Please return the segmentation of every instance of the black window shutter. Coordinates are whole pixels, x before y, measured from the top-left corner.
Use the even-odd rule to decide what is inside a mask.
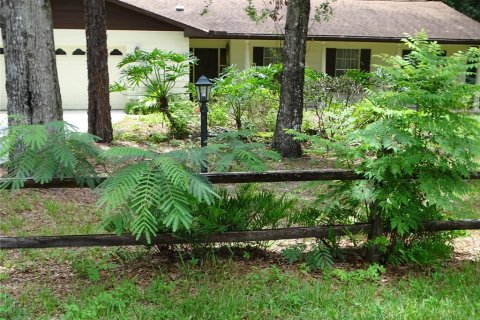
[[[263,61],[264,55],[264,48],[262,47],[253,47],[253,63],[257,66],[262,66],[264,65]]]
[[[335,72],[336,56],[336,49],[334,48],[327,48],[326,51],[326,73],[331,76],[335,76]]]
[[[404,58],[412,52],[412,50],[402,50],[402,57]]]
[[[370,72],[371,58],[371,49],[361,49],[360,56],[360,70],[367,72]]]

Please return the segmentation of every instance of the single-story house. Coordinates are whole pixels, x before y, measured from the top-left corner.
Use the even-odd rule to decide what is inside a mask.
[[[261,23],[253,22],[246,13],[247,0],[214,0],[202,16],[206,2],[198,0],[107,0],[107,17],[110,76],[111,82],[118,80],[120,74],[116,66],[125,54],[136,49],[147,50],[158,48],[180,52],[193,52],[200,60],[193,69],[189,81],[195,80],[203,74],[210,78],[216,78],[225,66],[233,64],[242,69],[254,65],[265,65],[278,61],[285,18],[275,23],[268,19]],[[337,0],[333,5],[333,15],[329,21],[319,23],[312,20],[307,47],[306,65],[332,75],[340,75],[348,69],[372,70],[380,61],[375,55],[380,54],[403,55],[407,49],[401,41],[405,33],[412,34],[424,29],[430,38],[440,42],[447,55],[466,50],[471,46],[480,46],[480,24],[439,1],[405,0]],[[83,6],[83,0],[51,0],[52,4],[57,63],[64,109],[85,109],[87,105],[87,72],[85,51],[86,47]],[[0,110],[6,110],[5,73],[4,60],[0,58]],[[115,93],[110,96],[113,109],[122,109],[130,97]],[[312,8],[323,0],[312,0]],[[254,0],[261,6],[265,1]],[[475,82],[480,83],[478,71]],[[178,85],[183,86],[189,79]]]

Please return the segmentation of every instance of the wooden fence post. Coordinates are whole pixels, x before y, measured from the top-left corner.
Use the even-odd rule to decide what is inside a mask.
[[[368,242],[371,244],[367,246],[366,251],[366,258],[367,262],[372,263],[380,263],[382,259],[382,255],[377,244],[373,245],[372,244],[377,238],[382,236],[384,232],[384,225],[378,206],[375,202],[369,205],[370,217],[370,222],[372,226],[371,232],[368,235]]]

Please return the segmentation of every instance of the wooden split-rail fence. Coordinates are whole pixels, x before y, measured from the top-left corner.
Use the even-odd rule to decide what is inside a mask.
[[[178,237],[174,234],[160,234],[151,240],[151,245],[163,245],[189,243],[221,243],[250,242],[310,238],[324,238],[333,234],[338,236],[363,233],[368,235],[370,240],[380,236],[385,230],[382,221],[374,219],[368,223],[345,225],[333,225],[306,227],[225,232],[187,239]],[[264,172],[202,173],[212,184],[264,183],[275,182],[321,181],[346,180],[361,180],[366,178],[350,170],[325,169],[319,170],[270,171]],[[78,247],[107,246],[122,246],[147,245],[146,239],[137,240],[131,235],[98,234],[92,235],[40,236],[16,237],[8,237],[0,236],[0,249],[8,249]],[[426,222],[419,227],[419,231],[439,232],[439,231],[480,229],[480,220],[455,220],[453,221],[432,221]],[[45,184],[39,184],[30,179],[25,182],[24,188],[86,188],[77,184],[75,179],[54,179],[50,182]],[[367,251],[367,259],[372,262],[379,259],[378,251],[373,247]],[[480,172],[471,174],[470,179],[480,179]],[[0,183],[6,180],[0,179]],[[102,182],[102,177],[98,182]]]

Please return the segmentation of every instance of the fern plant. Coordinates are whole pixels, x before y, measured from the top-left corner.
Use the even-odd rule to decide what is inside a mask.
[[[230,133],[223,136],[218,136],[215,142],[204,148],[195,148],[180,150],[162,154],[129,147],[120,147],[112,148],[102,154],[105,161],[117,164],[117,170],[100,186],[101,194],[99,204],[105,208],[107,215],[106,225],[109,230],[120,232],[127,230],[135,235],[137,239],[143,236],[149,242],[158,232],[171,230],[177,233],[180,229],[189,230],[194,219],[195,212],[194,208],[205,205],[207,210],[219,197],[207,180],[195,172],[201,167],[209,164],[214,168],[225,170],[233,166],[253,170],[264,170],[263,157],[271,157],[275,154],[264,150],[263,146],[249,143],[243,143],[240,139],[247,139],[249,133]]]
[[[114,147],[102,152],[95,144],[96,137],[86,134],[75,132],[73,127],[63,122],[53,122],[45,125],[19,125],[8,128],[0,141],[0,158],[7,155],[8,159],[6,164],[7,178],[0,187],[17,189],[23,186],[27,178],[32,178],[38,183],[46,183],[57,177],[63,178],[74,177],[79,184],[88,184],[91,188],[95,187],[99,175],[95,169],[101,164],[111,172],[105,172],[107,178],[98,188],[100,193],[99,206],[105,209],[107,218],[106,225],[119,232],[129,231],[138,239],[144,237],[148,242],[160,231],[177,231],[190,228],[193,220],[192,205],[211,205],[218,196],[206,179],[195,173],[210,160],[211,166],[226,169],[234,166],[258,170],[263,169],[262,157],[275,155],[264,150],[262,145],[243,143],[248,137],[247,133],[236,134],[232,133],[217,139],[217,143],[212,144],[207,148],[192,148],[162,154],[132,147]],[[215,163],[216,159],[221,159],[221,166]]]
[[[112,159],[116,161],[129,161],[118,169],[104,182],[100,185],[101,193],[99,205],[105,208],[107,216],[121,212],[121,217],[127,217],[131,233],[138,239],[144,236],[149,243],[152,237],[158,233],[160,225],[164,225],[175,232],[182,226],[187,229],[191,226],[192,216],[189,209],[189,203],[193,200],[210,204],[216,196],[207,180],[191,172],[181,163],[166,154],[157,154],[139,149],[118,147],[109,150],[102,155],[107,159]]]
[[[84,184],[93,187],[97,179],[97,174],[95,168],[100,151],[95,145],[96,137],[88,134],[75,132],[75,127],[67,123],[59,121],[60,122],[51,122],[45,125],[16,125],[4,130],[0,136],[4,136],[0,140],[0,157],[9,160],[4,164],[8,172],[5,178],[11,179],[1,183],[0,188],[9,188],[18,189],[23,187],[26,178],[33,178],[35,182],[42,184],[49,182],[55,177],[63,178],[68,177],[74,177],[80,185]]]

